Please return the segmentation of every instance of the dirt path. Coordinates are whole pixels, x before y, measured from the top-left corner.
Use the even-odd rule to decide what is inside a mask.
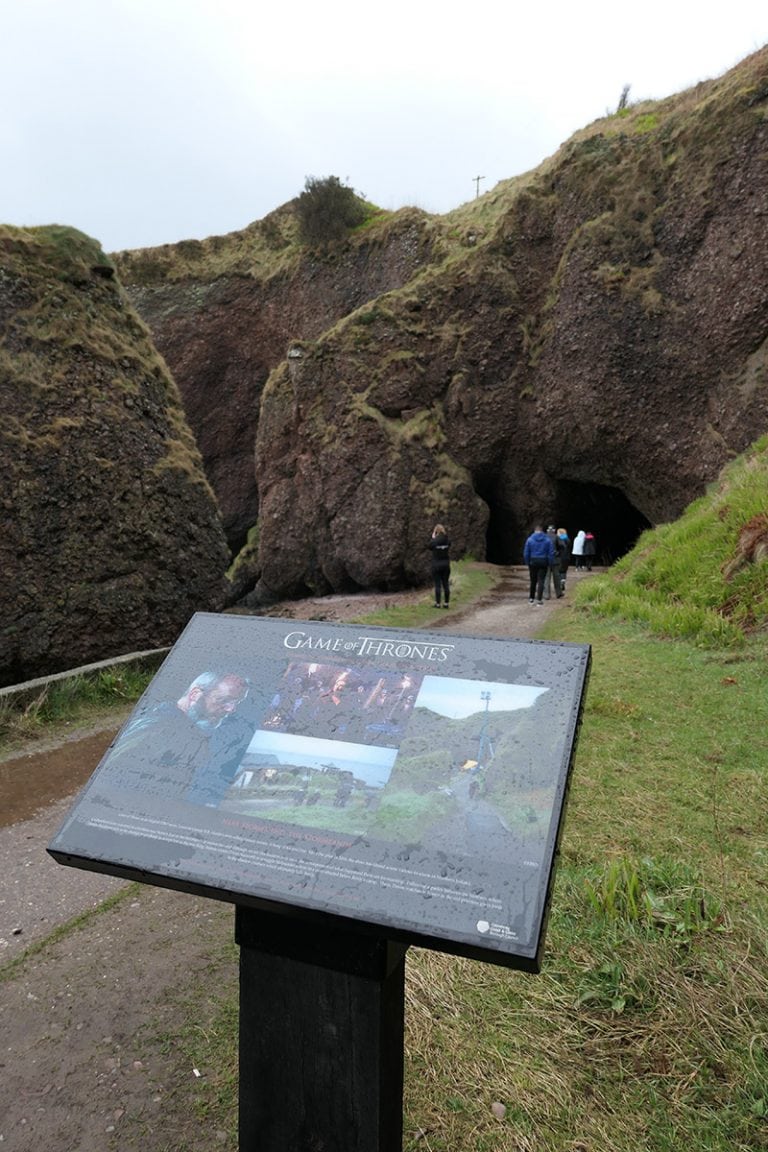
[[[0,827],[0,964],[6,968],[0,991],[0,1146],[14,1152],[110,1152],[193,1152],[237,1148],[237,1134],[201,1125],[193,1103],[208,1092],[218,1070],[195,1068],[182,1039],[190,1023],[184,1002],[194,984],[204,979],[211,992],[209,1012],[215,1014],[216,990],[235,986],[237,959],[232,943],[234,919],[232,906],[58,866],[44,850],[72,803],[76,788],[89,777],[125,716],[119,714],[112,725],[71,735],[55,748],[31,751],[0,764],[0,809],[7,827]],[[506,569],[499,587],[475,606],[438,613],[430,627],[472,635],[531,638],[553,610],[567,611],[568,599],[536,609],[528,604],[524,570]],[[282,605],[275,613],[302,619],[349,620],[385,603],[424,597],[423,591],[376,597],[333,597]],[[63,924],[88,911],[83,923],[10,969],[8,965]],[[20,784],[29,777],[41,781],[39,792]],[[105,911],[98,910],[108,896],[120,898]],[[62,795],[61,781],[70,783]]]

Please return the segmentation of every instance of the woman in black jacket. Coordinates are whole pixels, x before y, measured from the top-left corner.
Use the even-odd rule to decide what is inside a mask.
[[[432,551],[432,571],[435,593],[435,608],[441,608],[441,591],[444,599],[444,607],[448,609],[450,598],[450,541],[442,524],[437,524],[433,530],[428,546]]]
[[[588,530],[585,535],[584,546],[584,560],[587,570],[591,572],[595,560],[596,548],[595,536]]]

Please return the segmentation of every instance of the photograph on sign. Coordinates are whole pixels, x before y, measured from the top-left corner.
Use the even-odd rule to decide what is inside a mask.
[[[262,727],[275,731],[397,747],[414,705],[421,679],[419,675],[374,668],[291,662],[281,680]]]
[[[516,966],[536,968],[539,963],[555,858],[589,664],[586,646],[430,634],[320,623],[200,614],[192,619],[82,793],[49,849],[59,861],[273,908],[295,915],[326,913],[353,919],[384,934]]]

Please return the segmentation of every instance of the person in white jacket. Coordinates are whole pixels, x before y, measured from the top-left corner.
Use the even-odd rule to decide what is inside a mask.
[[[582,570],[584,562],[584,554],[585,530],[579,530],[574,540],[572,550],[572,555],[575,559],[575,565],[577,570]]]

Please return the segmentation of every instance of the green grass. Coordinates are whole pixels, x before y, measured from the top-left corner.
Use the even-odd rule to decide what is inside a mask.
[[[550,638],[592,643],[594,661],[567,819],[543,975],[535,979],[423,952],[410,957],[407,1105],[410,1131],[426,1130],[432,1149],[571,1148],[672,1152],[684,1147],[729,1150],[767,1147],[764,1118],[768,1004],[766,949],[768,850],[764,829],[766,741],[755,730],[755,717],[766,715],[761,672],[765,642],[755,642],[732,684],[734,667],[727,651],[716,655],[687,644],[658,642],[630,625],[603,622],[580,613],[555,617],[547,630]],[[489,1112],[494,1099],[508,1105],[504,1122]]]
[[[479,564],[470,557],[451,564],[451,610],[460,610],[476,602],[497,583],[498,577],[489,566]],[[402,628],[421,628],[433,624],[435,617],[433,589],[430,585],[418,602],[411,605],[387,604],[379,611],[354,619],[351,623]]]
[[[118,665],[53,681],[34,692],[15,695],[10,694],[0,699],[0,754],[9,753],[22,744],[39,737],[54,738],[64,725],[92,722],[96,718],[105,714],[113,715],[116,707],[133,705],[148,685],[156,670],[159,659],[152,657],[136,664]]]
[[[698,646],[742,648],[749,634],[766,628],[768,621],[768,569],[764,564],[747,564],[727,580],[723,570],[736,554],[740,529],[768,508],[768,437],[764,437],[726,468],[704,497],[692,503],[679,520],[644,533],[634,550],[603,576],[588,582],[579,601],[593,615],[639,623],[658,637],[685,639]]]

